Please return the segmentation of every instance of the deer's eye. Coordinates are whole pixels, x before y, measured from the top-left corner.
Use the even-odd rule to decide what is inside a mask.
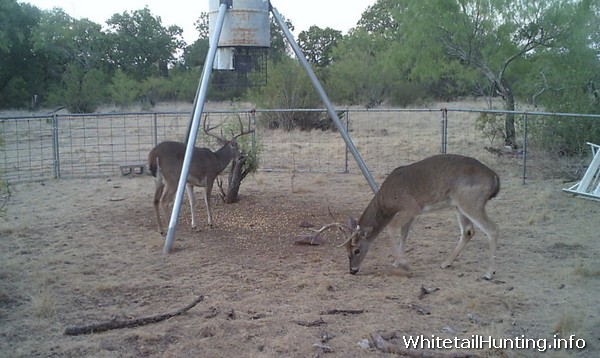
[[[358,249],[354,249],[353,251],[353,255],[357,256],[358,255],[359,255],[361,251],[359,250],[361,249],[356,248]]]

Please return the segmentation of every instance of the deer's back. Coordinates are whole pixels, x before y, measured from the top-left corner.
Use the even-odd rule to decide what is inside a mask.
[[[158,158],[158,162],[161,168],[162,175],[168,180],[178,180],[181,172],[186,150],[185,143],[170,141],[165,141],[153,148],[149,154],[149,161],[151,173],[155,176],[156,166],[156,158]],[[192,182],[196,185],[204,185],[204,181],[209,168],[215,164],[211,163],[216,160],[213,152],[206,148],[202,148],[194,147],[192,158],[192,163],[189,168],[188,181]]]
[[[474,158],[455,154],[444,154],[430,157],[412,164],[394,169],[384,181],[378,193],[382,195],[383,204],[389,200],[396,202],[404,200],[415,200],[421,207],[432,206],[451,200],[454,196],[465,195],[476,195],[486,201],[496,196],[499,190],[499,180],[497,175],[493,170]]]

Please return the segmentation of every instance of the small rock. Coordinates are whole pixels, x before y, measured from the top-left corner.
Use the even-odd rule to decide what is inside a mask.
[[[367,349],[371,348],[371,345],[369,340],[367,339],[363,339],[357,343],[359,347],[364,348],[362,349]]]
[[[324,344],[319,343],[315,343],[314,345],[313,343],[313,347],[319,349],[324,353],[333,353],[334,351],[332,347]]]

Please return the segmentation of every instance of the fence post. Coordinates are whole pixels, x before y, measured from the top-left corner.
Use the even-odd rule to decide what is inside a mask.
[[[345,166],[344,173],[349,173],[349,150],[348,146],[345,146]],[[346,111],[345,114],[346,128],[346,132],[349,133],[349,111]]]
[[[60,162],[58,132],[58,114],[54,113],[51,120],[52,122],[51,128],[52,132],[53,154],[54,178],[56,179],[60,178]]]
[[[525,185],[526,181],[526,166],[527,162],[528,140],[528,116],[526,112],[524,115],[524,132],[523,153],[523,174],[522,184]],[[518,151],[517,154],[518,156]]]
[[[252,149],[251,149],[253,153],[256,153],[256,145],[257,147],[256,141],[257,143],[256,134],[256,109],[252,109],[249,113],[250,117],[249,124],[251,121],[251,128],[254,129],[251,136],[251,141]]]
[[[158,144],[158,132],[157,115],[156,111],[153,115],[153,125],[152,123],[153,129],[152,127],[153,135],[153,147],[157,146]]]
[[[441,129],[441,154],[446,154],[447,152],[447,138],[448,120],[447,116],[448,112],[447,108],[444,108],[441,110],[442,112]]]

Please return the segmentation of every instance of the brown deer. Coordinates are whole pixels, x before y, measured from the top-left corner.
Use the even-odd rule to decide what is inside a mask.
[[[193,190],[194,186],[204,187],[204,197],[207,209],[208,224],[212,226],[212,210],[210,200],[212,189],[215,179],[228,165],[234,159],[240,155],[236,140],[241,136],[252,132],[255,130],[245,131],[241,125],[241,133],[228,140],[210,133],[213,128],[207,128],[206,117],[203,128],[206,134],[215,138],[222,144],[221,148],[214,152],[207,148],[201,148],[195,147],[193,153],[187,179],[186,190],[190,204],[192,223],[192,228],[196,228],[195,201]],[[164,234],[160,211],[160,206],[167,216],[169,206],[176,192],[186,150],[185,143],[170,141],[166,141],[159,144],[150,151],[148,157],[149,168],[151,173],[155,178],[155,189],[154,201],[159,233]]]
[[[390,237],[395,240],[395,259],[394,266],[408,269],[408,262],[405,256],[405,242],[411,225],[415,217],[430,210],[451,206],[457,208],[457,217],[461,232],[461,237],[453,253],[440,267],[445,268],[451,265],[474,234],[474,224],[487,234],[489,241],[489,269],[483,278],[491,280],[496,270],[495,254],[498,231],[497,226],[487,215],[485,209],[486,203],[498,194],[500,187],[499,177],[495,172],[474,158],[451,154],[446,154],[430,157],[410,165],[398,167],[386,178],[358,221],[350,219],[348,225],[335,223],[327,225],[320,229],[315,236],[332,227],[338,227],[346,232],[346,241],[340,246],[345,246],[349,257],[349,269],[351,274],[356,274],[371,245],[384,228]]]

